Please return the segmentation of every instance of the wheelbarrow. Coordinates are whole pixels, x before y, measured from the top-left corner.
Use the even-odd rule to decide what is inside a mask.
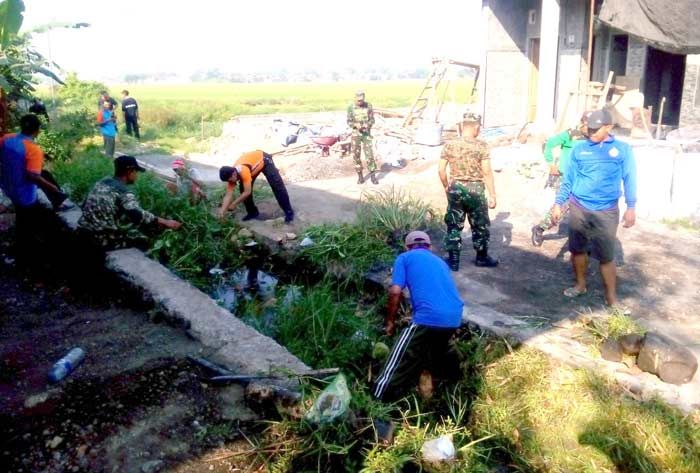
[[[339,136],[312,136],[310,140],[321,148],[321,156],[326,157],[330,156],[330,147],[339,141]]]

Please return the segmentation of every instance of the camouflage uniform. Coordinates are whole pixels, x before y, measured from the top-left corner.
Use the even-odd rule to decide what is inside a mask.
[[[83,212],[78,224],[78,229],[86,234],[104,250],[109,250],[128,247],[138,247],[143,249],[147,244],[148,239],[142,230],[157,223],[157,217],[141,208],[134,193],[130,191],[124,183],[114,178],[105,178],[98,182],[89,193],[83,206]]]
[[[464,138],[451,141],[444,146],[441,157],[449,163],[450,183],[447,194],[448,204],[445,219],[447,230],[445,245],[446,251],[461,251],[462,241],[461,233],[464,227],[465,216],[468,220],[472,231],[472,242],[475,250],[484,252],[488,250],[488,246],[490,234],[489,229],[490,224],[482,167],[482,160],[490,159],[487,145],[482,140]]]
[[[362,172],[361,149],[364,149],[365,156],[367,163],[367,167],[370,172],[375,172],[377,167],[373,154],[372,145],[371,128],[374,123],[373,109],[370,103],[364,101],[364,106],[358,106],[354,103],[349,106],[347,112],[347,124],[352,128],[351,143],[352,154],[355,164],[355,168],[358,173]]]

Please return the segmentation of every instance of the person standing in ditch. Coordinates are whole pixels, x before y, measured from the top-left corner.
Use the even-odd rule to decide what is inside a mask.
[[[88,194],[82,208],[83,212],[78,222],[78,230],[80,237],[87,240],[104,251],[130,247],[134,247],[144,250],[148,248],[148,239],[143,230],[160,227],[176,230],[183,224],[175,220],[161,218],[141,208],[135,195],[127,186],[135,184],[139,172],[145,171],[132,156],[121,155],[114,160],[114,176],[105,178],[95,184]]]
[[[480,132],[481,118],[478,114],[466,113],[461,124],[462,132],[461,138],[447,142],[442,151],[439,167],[439,177],[447,195],[448,204],[445,219],[447,229],[445,248],[448,252],[448,265],[453,272],[459,270],[462,241],[461,233],[464,227],[465,218],[468,218],[472,233],[472,243],[476,253],[475,265],[481,267],[495,267],[499,262],[488,255],[488,250],[490,235],[490,223],[488,209],[496,208],[496,195],[488,145],[477,138]],[[450,180],[448,181],[447,170],[449,166]],[[488,190],[488,200],[484,191]]]
[[[243,153],[233,166],[222,166],[219,171],[220,180],[227,183],[227,189],[218,213],[220,218],[224,217],[227,211],[235,209],[238,204],[243,203],[247,213],[242,220],[246,221],[258,218],[260,214],[253,200],[253,184],[261,172],[266,178],[280,207],[284,212],[285,223],[291,223],[294,219],[294,212],[291,205],[288,193],[283,180],[273,160],[271,155],[260,150]],[[240,196],[234,199],[234,190],[238,182]]]
[[[555,193],[559,192],[563,173],[567,166],[572,148],[577,144],[583,141],[585,137],[588,116],[591,112],[584,112],[580,120],[578,127],[569,129],[562,132],[551,137],[546,141],[543,154],[545,161],[549,166],[549,175],[546,186],[554,189]],[[533,227],[531,239],[533,246],[542,246],[544,239],[544,232],[552,228],[556,224],[552,221],[551,212],[547,212],[542,221]],[[568,214],[568,203],[565,203],[562,208],[562,215]],[[558,152],[558,156],[555,156],[555,152]]]
[[[623,185],[627,208],[623,217],[623,226],[628,229],[635,224],[636,218],[635,208],[637,197],[636,163],[630,145],[615,138],[610,132],[612,128],[612,117],[607,110],[595,110],[588,118],[588,139],[575,147],[565,171],[561,187],[551,211],[553,222],[561,220],[563,205],[568,202],[570,211],[569,246],[577,284],[564,290],[564,296],[576,297],[587,293],[586,275],[590,249],[591,256],[599,260],[605,295],[605,301],[611,312],[628,314],[629,310],[618,304],[616,292],[616,270],[614,258],[617,227],[620,220],[618,203]]]
[[[358,175],[358,184],[364,184],[363,168],[361,158],[361,151],[364,150],[367,167],[370,172],[370,179],[373,184],[379,184],[376,175],[376,162],[373,154],[372,145],[371,127],[374,125],[374,119],[373,110],[371,104],[365,101],[365,95],[364,91],[357,91],[355,95],[355,102],[348,107],[347,114],[347,125],[352,128],[351,139],[351,147],[356,171]]]
[[[131,136],[133,134],[137,140],[140,140],[139,125],[138,123],[139,115],[138,103],[134,98],[129,96],[129,91],[125,89],[122,92],[122,104],[121,106],[124,117],[126,128],[126,133]]]
[[[103,103],[103,108],[97,113],[97,123],[103,136],[104,150],[106,156],[110,158],[114,158],[116,134],[117,135],[116,117],[112,103],[106,99]]]
[[[422,231],[412,231],[405,238],[406,252],[398,256],[393,267],[392,284],[389,288],[386,321],[386,334],[391,335],[395,333],[396,317],[404,287],[409,289],[412,309],[412,320],[410,325],[401,331],[373,388],[374,397],[381,400],[393,400],[404,394],[410,387],[418,384],[419,378],[428,378],[432,389],[432,374],[439,372],[444,375],[450,375],[458,366],[457,360],[450,348],[450,340],[461,323],[463,304],[446,263],[430,251],[430,237]]]

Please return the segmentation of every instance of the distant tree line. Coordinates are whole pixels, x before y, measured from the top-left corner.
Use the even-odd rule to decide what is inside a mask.
[[[372,81],[406,79],[426,79],[429,73],[429,68],[421,68],[398,70],[386,68],[368,68],[364,70],[350,68],[333,71],[323,71],[311,69],[300,71],[290,71],[283,69],[275,71],[244,73],[237,73],[225,72],[216,68],[198,71],[186,78],[193,82],[218,82],[241,83],[284,82],[340,81]],[[173,73],[159,73],[157,74],[129,74],[122,77],[126,83],[134,83],[171,80],[178,77]]]

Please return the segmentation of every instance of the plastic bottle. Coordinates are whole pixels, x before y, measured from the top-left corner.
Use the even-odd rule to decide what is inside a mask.
[[[48,377],[50,381],[54,383],[60,381],[73,371],[83,360],[85,356],[84,350],[78,347],[72,349],[69,353],[55,363],[49,372]]]

